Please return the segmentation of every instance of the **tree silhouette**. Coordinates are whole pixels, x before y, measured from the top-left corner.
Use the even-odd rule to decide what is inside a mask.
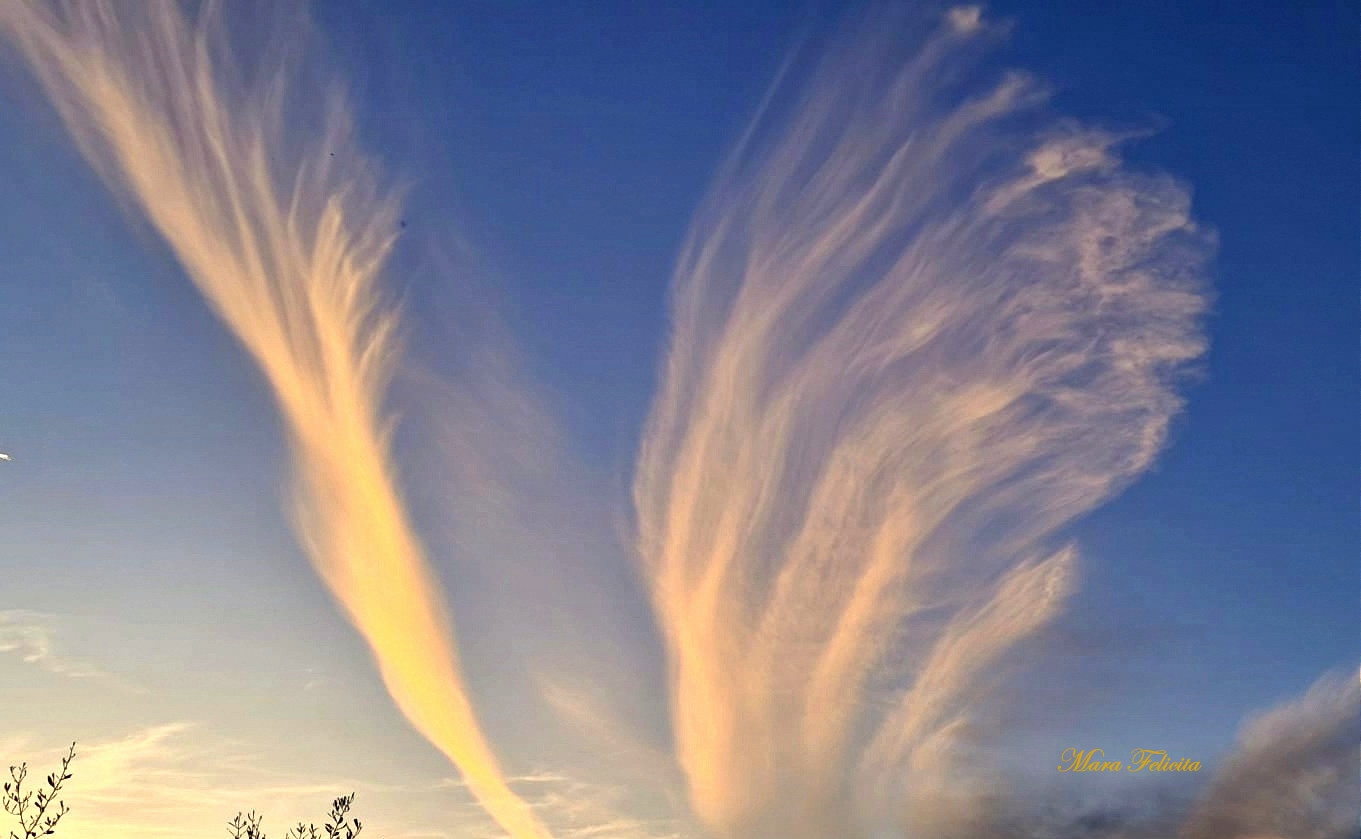
[[[28,768],[26,762],[9,768],[11,779],[3,784],[3,809],[18,820],[20,832],[10,831],[10,839],[32,839],[53,834],[61,818],[69,811],[64,802],[58,800],[57,796],[65,782],[71,778],[69,767],[75,756],[74,741],[62,761],[60,770],[46,776],[47,788],[39,788],[36,792],[23,790],[28,776]]]
[[[3,810],[18,819],[19,831],[10,830],[9,839],[36,839],[54,834],[59,821],[70,809],[57,797],[65,782],[73,778],[69,768],[76,755],[76,743],[72,744],[58,771],[46,776],[47,787],[28,792],[23,788],[28,779],[27,763],[9,766],[11,780],[3,784]],[[326,821],[320,829],[315,824],[300,822],[288,831],[284,839],[357,839],[363,827],[362,822],[350,814],[355,793],[334,799]],[[248,813],[239,812],[233,820],[226,824],[231,839],[267,839],[262,827],[263,817],[253,810]]]

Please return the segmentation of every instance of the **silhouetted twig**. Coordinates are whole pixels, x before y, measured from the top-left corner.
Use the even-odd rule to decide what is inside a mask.
[[[47,787],[32,791],[23,789],[28,777],[28,764],[10,765],[11,780],[3,784],[3,797],[0,801],[5,812],[17,818],[20,832],[10,831],[9,839],[35,839],[52,835],[62,817],[70,811],[57,797],[65,782],[71,779],[70,766],[76,754],[76,746],[73,742],[58,771],[46,776]],[[363,823],[349,814],[356,794],[352,793],[335,799],[325,824],[319,829],[316,825],[300,822],[287,833],[285,839],[358,839]],[[262,826],[263,817],[253,810],[248,813],[239,813],[226,825],[232,839],[267,839]]]
[[[327,823],[320,829],[314,824],[300,822],[288,831],[284,839],[357,839],[362,829],[362,821],[348,815],[356,795],[352,794],[334,799]],[[266,839],[262,826],[263,818],[252,810],[249,814],[239,813],[227,826],[232,839]]]
[[[69,810],[63,801],[58,801],[57,796],[65,782],[71,778],[69,768],[76,755],[74,741],[62,761],[60,770],[46,777],[47,788],[25,792],[23,787],[28,775],[27,763],[9,767],[11,780],[3,784],[3,798],[0,802],[6,812],[16,817],[19,823],[20,833],[10,832],[10,839],[32,839],[53,834],[60,820]]]

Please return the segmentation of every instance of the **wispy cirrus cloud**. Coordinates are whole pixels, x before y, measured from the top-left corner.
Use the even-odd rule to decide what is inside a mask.
[[[223,824],[238,812],[254,810],[265,815],[268,834],[280,833],[299,821],[318,822],[335,796],[357,792],[355,811],[376,834],[393,839],[504,839],[507,833],[487,814],[465,780],[454,777],[393,781],[338,772],[312,771],[271,761],[264,748],[218,735],[201,723],[177,721],[144,726],[116,736],[79,744],[64,797],[72,809],[60,826],[64,839],[132,839],[149,836],[218,835]],[[670,812],[639,816],[629,802],[631,791],[623,785],[587,781],[566,772],[541,770],[507,778],[509,786],[559,839],[698,839]],[[30,733],[0,740],[0,762],[27,762],[37,778],[56,764],[66,747]]]
[[[544,830],[505,784],[498,757],[483,732],[466,686],[446,600],[409,517],[390,455],[392,420],[383,403],[398,356],[399,316],[380,289],[385,264],[398,234],[399,204],[374,161],[363,153],[353,135],[349,105],[335,84],[299,85],[305,71],[325,69],[299,61],[311,30],[303,17],[277,18],[278,29],[253,33],[257,40],[281,48],[249,71],[218,3],[188,10],[178,2],[12,2],[0,3],[0,34],[37,79],[80,150],[114,192],[162,236],[197,289],[255,362],[273,394],[288,431],[295,469],[290,510],[300,541],[324,584],[367,644],[391,697],[410,723],[458,768],[488,811],[515,839],[544,839]]]
[[[699,839],[702,835],[683,819],[672,813],[662,813],[641,817],[627,801],[633,791],[623,785],[586,781],[567,773],[551,770],[543,770],[512,778],[509,782],[558,839]],[[484,818],[485,824],[478,827],[465,827],[454,835],[459,839],[503,839],[505,833]],[[464,783],[456,779],[448,779],[443,783],[449,788],[462,788]],[[466,820],[476,819],[478,814],[469,811]]]
[[[1078,554],[1063,530],[1144,473],[1164,447],[1183,372],[1205,351],[1206,267],[1215,239],[1191,217],[1189,191],[1173,178],[1133,170],[1117,154],[1122,137],[1053,115],[1044,86],[1020,72],[989,76],[983,58],[1008,30],[972,6],[942,14],[888,13],[854,22],[808,69],[795,60],[694,221],[673,281],[671,341],[640,453],[634,489],[639,548],[670,663],[672,726],[692,808],[713,834],[728,839],[962,835],[997,796],[991,702],[1003,663],[1058,615],[1076,583]]]
[[[450,825],[447,786],[439,783],[419,784],[383,783],[336,773],[309,772],[286,765],[271,765],[261,749],[219,736],[198,723],[179,721],[141,727],[118,736],[77,744],[77,756],[65,792],[72,811],[62,822],[62,835],[68,839],[119,839],[149,836],[215,835],[234,813],[254,809],[264,813],[276,832],[300,820],[319,821],[333,797],[351,792],[359,792],[358,808],[367,821],[373,813],[386,836],[459,836],[457,830],[441,832]],[[35,770],[55,763],[64,749],[55,745],[30,751],[23,758]],[[14,746],[31,746],[38,738],[28,735]],[[19,753],[6,747],[5,758],[17,763]],[[465,808],[477,809],[470,796],[462,796]]]
[[[0,653],[15,656],[21,661],[54,674],[76,679],[100,680],[130,692],[142,692],[142,689],[102,669],[88,660],[64,654],[61,650],[59,616],[31,610],[12,609],[0,611]]]
[[[684,836],[877,837],[1327,839],[1353,834],[1357,686],[1331,682],[1251,724],[1198,801],[1172,796],[1093,805],[1070,798],[1040,816],[988,770],[988,699],[1000,661],[1054,618],[1073,584],[1076,555],[1057,535],[1150,466],[1180,405],[1176,375],[1205,349],[1198,323],[1207,303],[1200,275],[1212,238],[1190,218],[1188,191],[1173,179],[1133,172],[1116,155],[1119,136],[1056,122],[1034,135],[1010,129],[1042,111],[1044,89],[1014,74],[944,105],[939,80],[965,73],[978,47],[1002,31],[974,7],[955,8],[904,62],[893,45],[838,51],[769,149],[736,161],[695,226],[677,278],[675,335],[635,485],[640,544],[670,660],[675,760],[629,738],[585,699],[562,688],[545,691],[550,703],[604,748],[641,768],[639,785],[677,776],[710,832],[694,831],[673,811],[642,815],[625,788],[555,772],[503,776],[472,715],[441,601],[391,475],[383,400],[396,320],[375,294],[394,209],[317,158],[291,190],[264,161],[280,126],[220,84],[214,49],[167,5],[148,6],[153,27],[121,26],[114,4],[66,5],[56,19],[27,0],[0,6],[84,145],[155,223],[271,381],[297,443],[299,510],[314,563],[371,647],[399,706],[470,778],[401,786],[267,768],[257,753],[177,721],[88,746],[76,771],[84,800],[70,823],[72,839],[205,832],[242,806],[299,814],[348,789],[382,793],[383,835],[408,839],[501,839],[506,827],[535,836],[544,825],[562,839],[677,839]],[[453,397],[447,442],[462,473],[465,554],[562,562],[561,533],[575,506],[541,500],[560,445],[553,424],[509,369],[484,363]],[[94,666],[58,654],[52,624],[18,618],[0,632],[0,651],[73,679],[99,676]],[[137,41],[200,85],[191,97],[173,75],[158,88],[137,54],[99,49]],[[368,171],[340,131],[322,133],[358,171]],[[535,597],[520,623],[545,620],[547,597]],[[223,188],[235,198],[233,219],[216,207]]]

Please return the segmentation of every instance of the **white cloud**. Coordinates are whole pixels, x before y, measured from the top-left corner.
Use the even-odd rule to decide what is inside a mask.
[[[504,839],[505,833],[482,811],[460,778],[395,782],[269,766],[262,750],[223,738],[194,723],[178,721],[142,727],[101,741],[77,744],[77,755],[62,797],[72,810],[61,822],[60,839],[130,839],[154,836],[220,835],[223,824],[238,812],[254,809],[264,815],[267,835],[280,835],[299,820],[319,823],[334,797],[356,791],[355,812],[375,834],[392,839]],[[628,789],[583,781],[560,772],[536,771],[508,779],[512,787],[550,828],[555,839],[680,839],[686,835],[677,821],[668,817],[641,818],[627,813]],[[33,748],[40,738],[24,735],[0,740],[5,758],[28,761],[32,777],[40,778],[57,765],[66,746],[46,740],[46,746]]]
[[[66,655],[60,652],[58,618],[53,615],[29,610],[0,610],[0,654],[12,654],[24,663],[33,665],[51,673],[76,679],[92,679],[101,680],[130,692],[141,692],[141,689],[101,669],[87,660]]]

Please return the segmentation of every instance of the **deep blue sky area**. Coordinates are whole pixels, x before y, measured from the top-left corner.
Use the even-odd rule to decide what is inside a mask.
[[[1321,668],[1357,661],[1361,551],[1358,509],[1361,369],[1358,364],[1360,250],[1361,101],[1357,3],[1198,3],[1084,4],[1058,3],[1006,5],[1017,16],[1016,56],[1059,86],[1059,106],[1084,118],[1134,120],[1151,113],[1167,121],[1161,133],[1129,149],[1129,157],[1190,181],[1197,216],[1220,234],[1212,344],[1204,379],[1189,389],[1189,406],[1158,469],[1081,528],[1099,598],[1204,632],[1188,664],[1199,672],[1181,681],[1183,696],[1233,696],[1273,702],[1308,684]]]
[[[1247,707],[1270,704],[1305,688],[1322,670],[1358,661],[1361,527],[1358,515],[1359,269],[1361,110],[1356,3],[1092,2],[996,2],[989,12],[1015,20],[1014,36],[998,58],[1050,81],[1059,111],[1107,126],[1161,128],[1125,151],[1137,166],[1167,171],[1192,184],[1196,215],[1220,236],[1210,354],[1158,469],[1077,528],[1089,563],[1077,616],[1087,623],[1125,626],[1149,621],[1169,628],[1167,640],[1128,652],[1149,658],[1151,689],[1167,702]],[[395,74],[382,82],[419,98],[421,127],[386,139],[422,155],[437,147],[448,166],[412,197],[416,207],[454,191],[471,235],[511,286],[523,338],[541,377],[565,393],[569,422],[584,444],[612,469],[626,465],[650,395],[664,328],[665,283],[684,228],[724,150],[739,132],[779,62],[809,22],[835,18],[838,7],[776,3],[703,3],[670,9],[626,3],[553,4],[397,4],[379,39]],[[346,42],[343,4],[323,13],[328,27]],[[1227,713],[1219,737],[1238,721]]]
[[[1152,731],[1182,749],[1222,747],[1245,713],[1296,696],[1328,668],[1355,668],[1361,658],[1361,295],[1361,4],[1354,2],[1099,2],[1010,0],[989,5],[987,14],[1014,19],[1015,30],[998,59],[1051,82],[1058,111],[1113,128],[1160,127],[1125,150],[1135,167],[1168,172],[1192,185],[1195,216],[1219,235],[1210,352],[1156,470],[1075,528],[1085,558],[1084,587],[1068,619],[1075,627],[1106,628],[1108,657],[1121,656],[1137,684],[1111,686],[1108,708],[1133,732]],[[535,377],[548,388],[575,442],[602,471],[626,476],[653,389],[666,333],[666,292],[677,249],[713,174],[801,31],[842,11],[825,4],[338,0],[313,9],[354,90],[363,140],[410,189],[407,223],[432,238],[457,230],[508,302],[509,318]],[[257,377],[145,229],[120,221],[91,174],[77,168],[50,113],[0,107],[0,189],[20,198],[0,203],[0,389],[12,395],[0,408],[0,448],[72,449],[81,489],[67,490],[57,474],[2,503],[68,506],[41,528],[92,516],[105,524],[51,542],[76,549],[155,522],[128,520],[134,500],[111,490],[134,469],[107,441],[122,440],[139,452],[139,473],[190,442],[217,471],[218,488],[184,485],[184,498],[208,504],[232,494],[250,470],[281,469],[282,445],[241,439],[235,427],[278,428]],[[16,591],[40,592],[40,578],[96,589],[117,582],[114,571],[58,565],[9,579]],[[237,510],[243,523],[275,515],[277,496]],[[188,571],[150,551],[136,561],[171,577]],[[220,535],[246,555],[255,539],[223,522]],[[79,315],[112,327],[87,335],[59,318]],[[299,591],[316,588],[301,565],[288,573]],[[414,267],[420,256],[398,251],[395,271]],[[198,534],[206,520],[193,518],[181,524]],[[62,327],[74,337],[41,343]],[[29,96],[11,84],[0,98]],[[221,403],[204,423],[202,404]]]

